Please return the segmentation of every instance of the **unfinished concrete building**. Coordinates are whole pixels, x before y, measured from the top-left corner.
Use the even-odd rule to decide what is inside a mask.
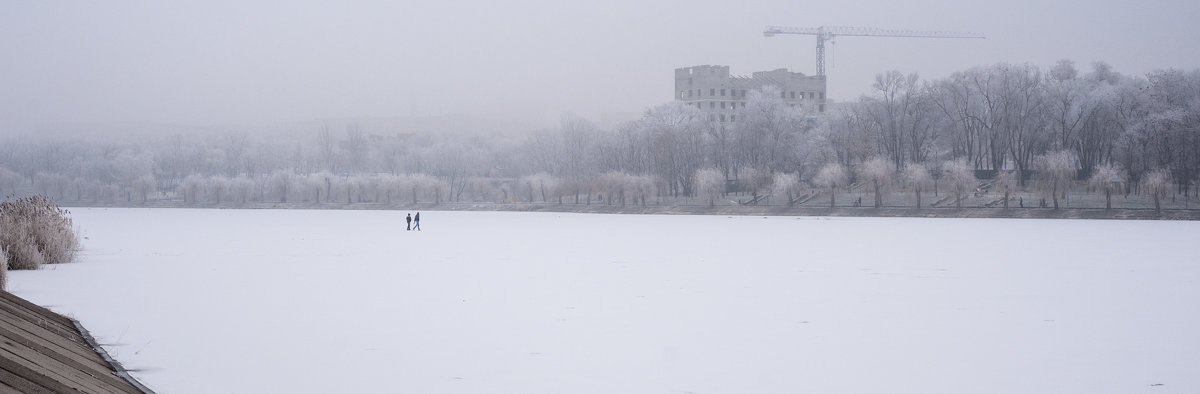
[[[773,86],[778,89],[784,103],[793,106],[808,105],[821,112],[825,111],[826,88],[826,78],[819,76],[808,76],[804,74],[781,69],[753,73],[750,77],[730,75],[728,66],[703,65],[691,67],[679,68],[675,69],[675,99],[697,107],[706,114],[710,121],[719,122],[736,122],[738,110],[745,107],[748,92],[768,86]]]

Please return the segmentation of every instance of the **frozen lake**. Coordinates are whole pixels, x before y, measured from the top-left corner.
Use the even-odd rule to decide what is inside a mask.
[[[364,392],[455,393],[795,393],[802,392],[1015,393],[1196,393],[1200,388],[1200,266],[1196,262],[1198,222],[603,215],[494,212],[422,212],[422,232],[405,232],[403,211],[73,209],[73,218],[86,238],[79,262],[31,272],[10,272],[9,291],[78,319],[138,378],[161,393]]]

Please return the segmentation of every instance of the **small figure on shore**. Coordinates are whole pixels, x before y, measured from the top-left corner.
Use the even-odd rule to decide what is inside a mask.
[[[420,231],[420,227],[419,222],[420,218],[420,214],[418,211],[413,219],[413,230]]]
[[[1025,207],[1023,205],[1023,197],[1019,197],[1019,204],[1021,208]]]
[[[413,219],[411,214],[407,214],[409,215],[406,218],[407,225],[406,226],[406,231],[411,231],[412,229],[412,223]]]

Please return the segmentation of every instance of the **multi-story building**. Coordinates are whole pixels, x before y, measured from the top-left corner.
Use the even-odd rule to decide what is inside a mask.
[[[792,106],[809,105],[821,112],[825,111],[826,79],[820,76],[807,76],[801,73],[781,69],[753,73],[751,77],[730,75],[728,66],[701,65],[692,67],[679,68],[675,69],[675,99],[696,106],[706,114],[710,121],[723,122],[735,122],[737,115],[737,110],[745,107],[748,91],[773,86],[778,89],[784,103]]]

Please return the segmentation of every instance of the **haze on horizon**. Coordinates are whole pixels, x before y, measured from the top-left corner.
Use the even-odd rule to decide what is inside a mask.
[[[829,98],[846,102],[869,92],[875,75],[888,70],[919,73],[926,81],[973,67],[1002,62],[1048,66],[1067,58],[1086,72],[1094,61],[1108,62],[1116,72],[1139,75],[1163,68],[1193,69],[1200,66],[1200,53],[1190,47],[1200,41],[1200,3],[1178,0],[1131,2],[940,1],[936,0],[833,2],[757,1],[740,5],[711,1],[652,1],[565,2],[540,0],[510,2],[264,1],[81,2],[56,0],[9,2],[0,7],[0,110],[0,134],[32,132],[42,124],[140,122],[195,125],[262,124],[335,118],[464,115],[550,125],[568,112],[592,119],[632,117],[654,105],[671,101],[674,68],[706,64],[729,65],[734,75],[781,68],[813,74],[813,36],[762,37],[764,26],[848,26],[980,32],[987,40],[840,37],[828,52]]]

